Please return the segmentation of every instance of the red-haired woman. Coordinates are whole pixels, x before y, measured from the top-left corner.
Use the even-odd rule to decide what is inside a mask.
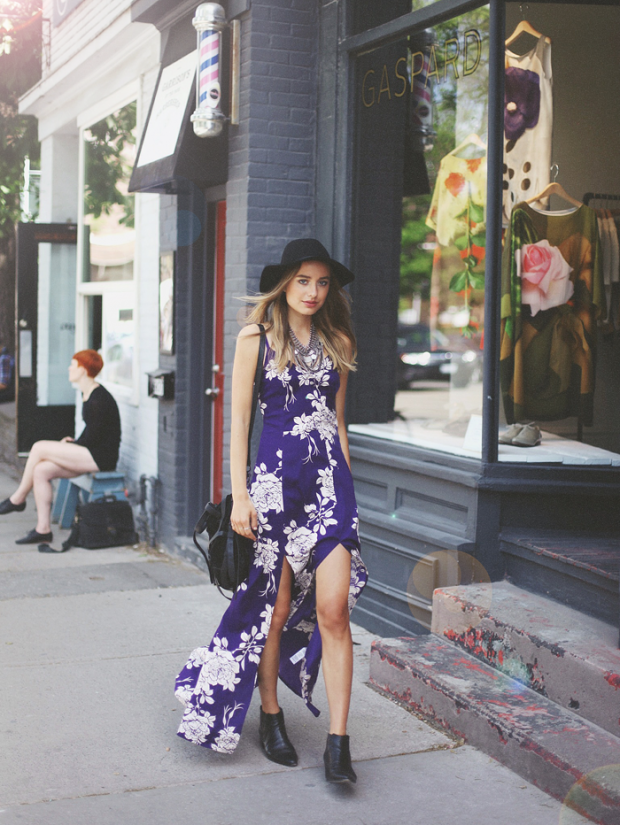
[[[113,396],[95,380],[103,366],[103,360],[96,350],[84,350],[74,354],[69,367],[69,381],[81,391],[83,401],[82,414],[86,426],[77,441],[68,436],[59,441],[42,440],[35,443],[31,449],[20,484],[12,495],[0,503],[0,515],[25,510],[27,494],[33,489],[37,512],[37,525],[26,536],[17,540],[15,544],[37,544],[51,542],[53,538],[50,523],[51,507],[53,495],[51,480],[55,478],[69,478],[78,476],[84,473],[115,470],[117,464],[121,434],[119,411]]]

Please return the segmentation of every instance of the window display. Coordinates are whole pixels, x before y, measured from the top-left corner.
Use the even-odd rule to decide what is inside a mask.
[[[503,166],[496,181],[489,181],[487,138],[489,59],[489,8],[484,6],[356,57],[355,141],[352,265],[358,277],[352,289],[354,320],[359,319],[359,373],[352,377],[350,391],[351,431],[471,458],[482,457],[483,410],[482,375],[485,358],[500,366],[498,461],[575,464],[620,465],[620,239],[620,173],[614,139],[620,119],[620,65],[606,33],[620,26],[619,7],[570,4],[538,3],[530,10],[508,2],[504,45]],[[487,186],[501,188],[503,266],[487,260]],[[485,341],[485,298],[492,282],[494,294],[501,290],[500,331]]]
[[[353,423],[350,430],[467,456],[480,455],[486,234],[489,9],[485,6],[415,34],[396,44],[381,48],[358,59],[358,197],[356,203],[356,271],[380,271],[386,292],[374,297],[370,316],[396,336],[394,377],[390,396],[380,395],[389,407],[370,409],[366,420]],[[368,328],[359,338],[361,360],[368,342]],[[354,291],[354,319],[358,308],[367,298]]]
[[[620,427],[616,410],[620,399],[620,345],[618,338],[620,259],[615,206],[620,197],[620,176],[607,140],[618,121],[619,70],[606,72],[605,84],[600,84],[591,68],[595,48],[598,60],[604,60],[604,33],[620,23],[618,8],[598,7],[596,11],[568,5],[559,17],[551,4],[537,5],[531,22],[518,19],[521,13],[516,3],[507,5],[507,30],[516,29],[505,45],[510,46],[523,34],[536,38],[534,47],[520,56],[507,49],[504,166],[504,218],[509,224],[505,234],[502,275],[500,378],[504,424],[499,433],[499,460],[559,464],[620,465]],[[579,96],[588,98],[588,112],[579,112]],[[551,40],[554,58],[552,103]],[[611,192],[607,195],[592,195],[592,190]],[[550,174],[563,180],[549,184]]]
[[[606,313],[596,214],[583,204],[579,208],[551,213],[539,211],[526,202],[512,209],[510,228],[505,240],[502,279],[502,334],[500,358],[500,371],[505,414],[509,424],[529,418],[541,421],[553,421],[575,415],[585,425],[592,424],[596,357],[596,324]]]
[[[535,30],[527,21],[522,21],[506,41],[506,66],[505,75],[503,199],[504,209],[503,218],[505,223],[509,223],[511,210],[514,205],[535,192],[539,192],[549,183],[550,177],[553,113],[552,92],[551,39]],[[525,32],[538,39],[535,46],[525,54],[516,54],[508,48]]]

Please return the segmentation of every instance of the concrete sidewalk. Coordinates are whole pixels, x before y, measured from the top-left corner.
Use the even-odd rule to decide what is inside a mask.
[[[0,518],[0,824],[122,825],[129,823],[164,825],[197,818],[208,825],[269,822],[278,825],[300,819],[307,825],[326,825],[343,821],[368,825],[421,822],[427,825],[506,825],[529,822],[539,825],[579,825],[587,822],[485,755],[446,736],[367,687],[371,635],[355,626],[355,673],[350,732],[359,784],[353,787],[327,786],[321,764],[327,725],[327,705],[321,678],[315,693],[315,704],[325,712],[316,720],[296,697],[283,687],[281,697],[290,735],[301,757],[297,769],[280,768],[264,758],[257,743],[259,701],[257,695],[248,715],[240,745],[232,756],[217,754],[182,741],[175,734],[183,709],[173,695],[174,678],[193,648],[208,641],[226,604],[201,571],[165,556],[130,548],[89,551],[77,548],[59,556],[39,554],[36,547],[17,547],[13,541],[35,525],[31,498],[25,511]],[[0,501],[16,486],[0,465]],[[56,532],[54,546],[58,547],[68,531]]]

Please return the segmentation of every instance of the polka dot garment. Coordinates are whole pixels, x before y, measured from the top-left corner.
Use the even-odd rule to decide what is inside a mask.
[[[508,225],[513,206],[539,193],[550,181],[552,124],[553,120],[551,46],[542,35],[533,49],[522,56],[506,50],[505,117],[503,184],[503,222]]]

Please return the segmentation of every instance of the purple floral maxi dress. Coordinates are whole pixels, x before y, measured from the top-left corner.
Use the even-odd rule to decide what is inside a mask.
[[[351,553],[349,612],[353,608],[367,580],[367,570],[360,556],[357,512],[352,477],[342,451],[338,435],[335,400],[341,379],[327,356],[316,373],[290,365],[279,374],[271,351],[268,347],[260,394],[260,403],[264,424],[249,493],[259,516],[254,562],[247,580],[239,586],[209,646],[196,648],[176,680],[176,695],[186,708],[178,734],[189,741],[228,754],[236,748],[257,679],[258,665],[268,633],[285,556],[294,573],[290,613],[282,635],[279,675],[283,682],[304,700],[315,716],[320,713],[310,702],[321,660],[321,639],[316,618],[315,574],[319,565],[339,543]]]

